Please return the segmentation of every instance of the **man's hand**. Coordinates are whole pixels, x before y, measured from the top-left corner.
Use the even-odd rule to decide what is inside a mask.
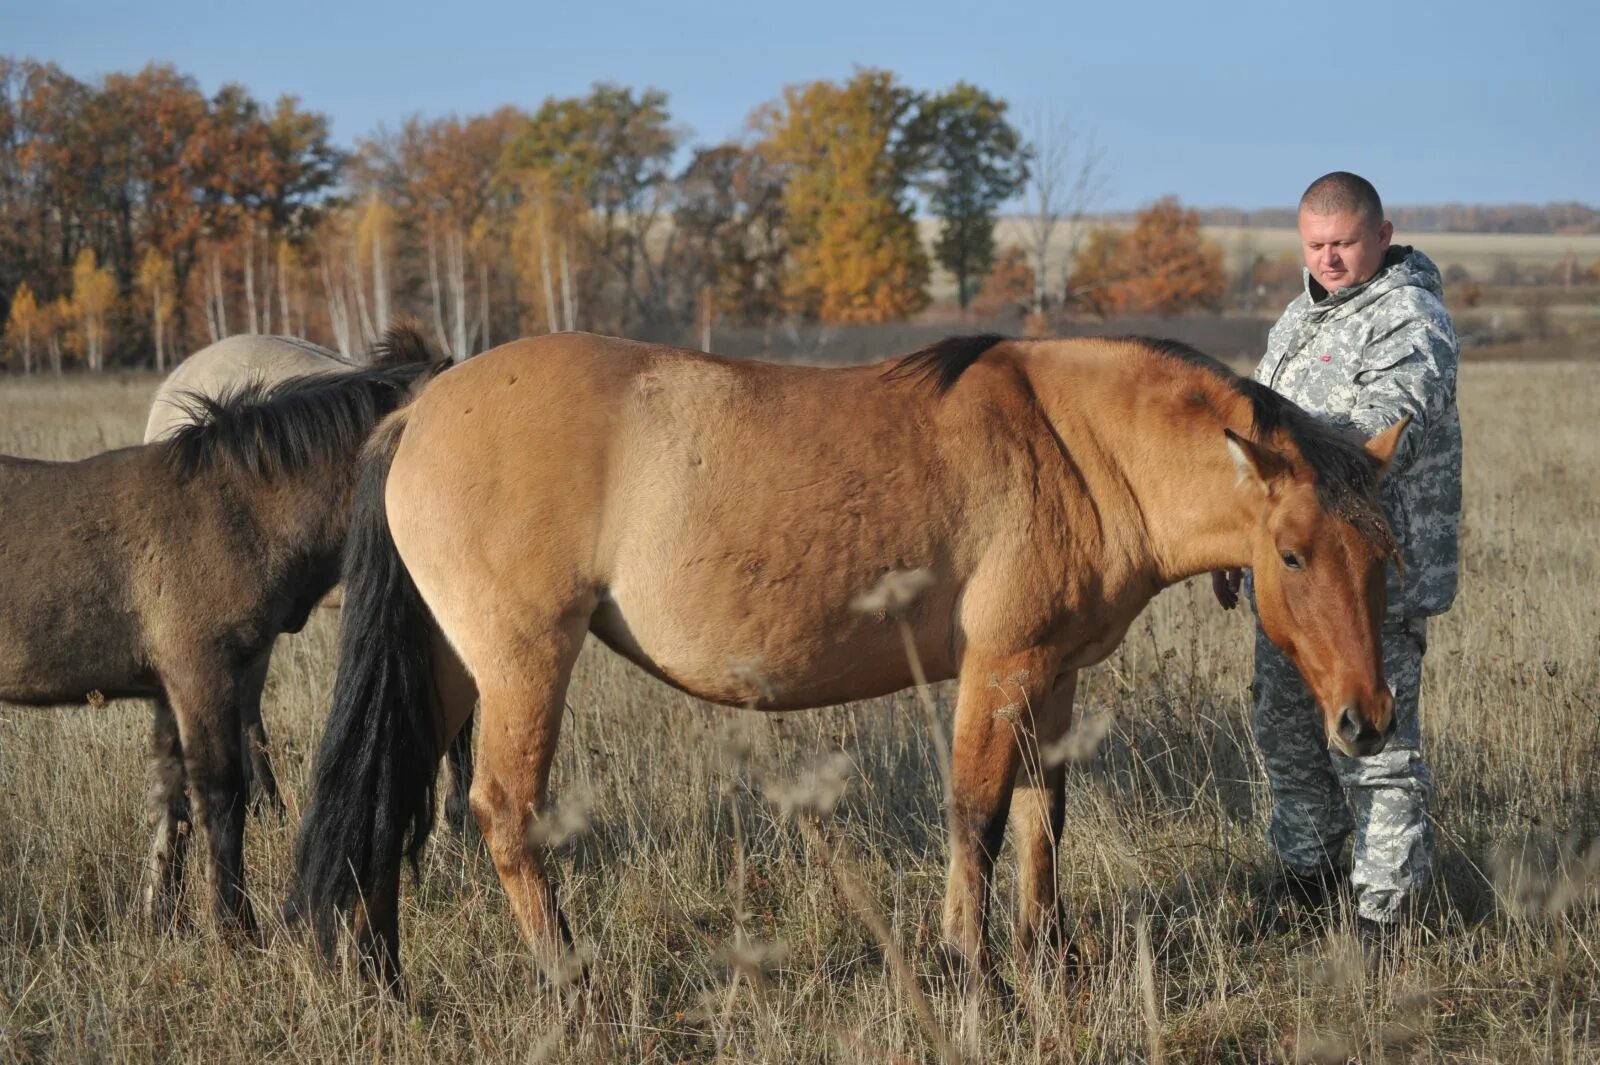
[[[1212,583],[1214,594],[1224,610],[1232,610],[1238,604],[1243,572],[1240,568],[1212,572]]]

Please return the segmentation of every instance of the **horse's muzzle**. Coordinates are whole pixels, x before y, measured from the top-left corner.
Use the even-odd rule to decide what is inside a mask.
[[[1362,715],[1354,704],[1347,704],[1340,713],[1333,733],[1330,737],[1333,745],[1350,757],[1365,757],[1381,753],[1395,727],[1395,720],[1391,710],[1388,716],[1387,727],[1381,730],[1373,725]]]

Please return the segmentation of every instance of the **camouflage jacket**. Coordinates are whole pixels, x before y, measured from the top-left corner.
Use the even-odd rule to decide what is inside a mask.
[[[1461,495],[1461,434],[1456,402],[1458,341],[1441,299],[1441,277],[1433,261],[1410,247],[1392,246],[1379,273],[1365,284],[1328,293],[1306,273],[1304,292],[1291,302],[1269,335],[1268,350],[1254,377],[1314,413],[1372,436],[1409,413],[1413,420],[1403,435],[1383,485],[1382,500],[1405,560],[1403,577],[1391,567],[1388,594],[1390,616],[1436,615],[1448,609],[1456,596]]]

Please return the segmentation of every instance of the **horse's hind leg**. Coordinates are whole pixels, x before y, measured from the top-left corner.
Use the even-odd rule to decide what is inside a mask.
[[[1034,716],[1034,742],[1025,745],[1011,802],[1009,821],[1018,862],[1018,917],[1015,941],[1020,963],[1032,959],[1039,946],[1058,953],[1065,947],[1064,920],[1057,880],[1057,853],[1064,823],[1065,769],[1060,752],[1052,749],[1070,727],[1078,673],[1068,672]]]
[[[247,800],[244,764],[241,752],[238,689],[241,680],[219,670],[202,667],[185,672],[175,681],[169,678],[168,689],[181,738],[184,763],[197,823],[203,827],[208,850],[208,877],[218,929],[225,938],[258,938],[252,907],[244,889],[243,834]]]
[[[530,836],[530,826],[544,810],[552,761],[560,728],[566,687],[588,623],[587,616],[569,617],[535,637],[519,639],[500,649],[490,669],[474,669],[479,693],[479,751],[470,801],[521,932],[548,971],[563,959],[571,938],[543,863],[543,842]]]
[[[1056,657],[1040,649],[1019,654],[993,657],[969,652],[962,665],[952,747],[952,791],[950,867],[943,912],[943,927],[947,957],[972,976],[994,977],[994,970],[987,944],[987,916],[993,864],[1002,844],[1012,793],[1024,746],[1032,743],[1033,712],[1041,703],[1055,674]]]
[[[158,932],[174,929],[181,912],[185,864],[191,826],[182,749],[178,730],[170,704],[163,695],[155,700],[148,767],[149,776],[148,805],[153,831],[153,839],[141,889],[141,900],[145,917]]]
[[[269,812],[281,819],[286,811],[280,795],[268,752],[268,742],[262,718],[261,699],[273,649],[269,646],[258,661],[246,669],[240,680],[238,690],[238,707],[244,763],[247,773],[250,811],[258,815]]]

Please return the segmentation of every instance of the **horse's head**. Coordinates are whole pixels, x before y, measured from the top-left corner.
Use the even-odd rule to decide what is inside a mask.
[[[1275,431],[1266,442],[1255,442],[1228,431],[1228,443],[1239,472],[1239,490],[1249,498],[1255,513],[1250,549],[1257,613],[1265,633],[1295,664],[1323,712],[1328,741],[1349,756],[1367,756],[1381,751],[1394,728],[1393,697],[1385,683],[1380,628],[1386,607],[1385,568],[1399,556],[1377,500],[1377,487],[1407,423],[1407,418],[1358,447],[1331,432],[1319,432],[1302,423]]]

